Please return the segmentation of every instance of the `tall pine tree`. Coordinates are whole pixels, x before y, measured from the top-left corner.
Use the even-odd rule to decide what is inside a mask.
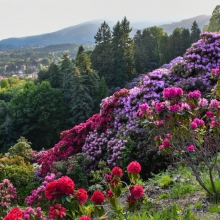
[[[104,76],[108,84],[112,81],[112,74],[111,61],[112,57],[111,44],[111,40],[112,36],[111,35],[111,31],[109,26],[104,20],[104,23],[102,23],[100,28],[98,30],[97,34],[94,36],[96,45],[93,51],[91,56],[92,68],[98,71],[99,76],[101,77]]]
[[[191,28],[191,34],[190,35],[191,39],[191,43],[193,43],[199,40],[200,34],[201,32],[196,21],[194,21]]]

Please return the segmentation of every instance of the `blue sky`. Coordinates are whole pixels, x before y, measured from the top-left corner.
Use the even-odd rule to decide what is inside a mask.
[[[207,15],[211,15],[213,10],[217,4],[220,4],[220,0],[0,0],[0,40],[11,37],[20,37],[52,32],[60,29],[91,20],[101,19],[109,21],[114,21],[121,20],[125,15],[130,22],[144,21],[154,21],[160,23],[167,23],[192,17],[203,14]]]

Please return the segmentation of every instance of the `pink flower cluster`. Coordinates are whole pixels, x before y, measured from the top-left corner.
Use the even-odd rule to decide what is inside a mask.
[[[216,75],[220,75],[220,68],[214,68],[216,69],[212,69],[212,73]]]
[[[201,97],[201,92],[198,90],[194,90],[196,91],[190,92],[188,94],[188,98],[197,99]]]
[[[195,118],[191,123],[191,128],[194,130],[201,126],[203,126],[205,124],[203,120],[201,119]]]
[[[55,204],[55,205],[50,207],[49,212],[49,218],[51,219],[62,218],[66,216],[66,208],[62,207],[62,205],[60,204]]]
[[[22,216],[23,216],[22,212],[19,208],[15,207],[16,208],[12,208],[8,214],[4,217],[4,220],[22,220]]]
[[[10,206],[14,198],[15,199],[17,196],[16,189],[10,181],[11,180],[6,179],[5,178],[1,184],[0,182],[0,207],[2,207],[6,208]]]
[[[181,88],[175,87],[170,87],[172,88],[168,88],[164,89],[163,93],[163,97],[168,99],[173,98],[177,98],[178,96],[178,98],[182,96],[183,94],[183,90]]]
[[[137,114],[138,117],[142,117],[144,114],[148,114],[148,113],[150,109],[149,105],[147,104],[142,104],[141,106],[140,104]]]
[[[24,220],[34,219],[36,218],[41,219],[42,215],[42,212],[40,207],[37,207],[35,211],[32,207],[28,207],[24,210],[22,210]]]

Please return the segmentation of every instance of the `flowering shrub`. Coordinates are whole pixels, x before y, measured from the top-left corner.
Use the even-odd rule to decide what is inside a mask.
[[[19,199],[20,197],[19,203],[22,204],[24,200],[24,198],[28,195],[31,190],[35,188],[39,185],[39,181],[32,181],[34,177],[34,166],[29,163],[24,161],[24,158],[23,158],[19,156],[12,156],[10,157],[6,157],[0,158],[0,181],[1,181],[5,179],[11,180],[10,181],[17,190],[17,194]]]
[[[58,217],[61,218],[62,218],[67,215],[66,214],[65,212],[66,210],[64,207],[63,208],[61,204],[55,204],[55,205],[50,207],[49,212],[49,217],[50,219],[54,219]]]
[[[22,211],[18,208],[12,208],[8,214],[4,217],[4,220],[13,220],[11,219],[16,220],[22,220],[22,215],[23,217]]]
[[[96,204],[100,204],[104,203],[105,197],[104,199],[104,194],[100,191],[98,190],[94,192],[91,197],[91,201]]]
[[[3,182],[0,183],[0,215],[3,215],[5,211],[7,211],[8,208],[11,207],[12,204],[16,202],[15,201],[17,197],[16,188],[15,189],[13,185],[8,179],[4,179]]]
[[[67,195],[72,195],[73,193],[75,184],[74,183],[68,176],[64,176],[60,178],[59,179],[49,183],[46,185],[45,196],[50,200],[55,199],[64,194]]]
[[[155,137],[156,143],[161,154],[170,154],[174,159],[178,158],[185,161],[192,169],[196,177],[200,184],[211,196],[215,197],[217,203],[219,196],[214,183],[216,181],[213,176],[213,172],[219,172],[220,168],[216,161],[217,161],[217,154],[220,150],[219,137],[220,129],[219,131],[220,119],[220,102],[216,99],[220,99],[220,91],[216,88],[213,92],[215,98],[209,101],[205,99],[201,97],[200,91],[196,90],[187,94],[182,93],[178,97],[175,95],[170,96],[166,95],[167,88],[163,93],[165,100],[164,102],[158,102],[164,108],[159,112],[156,107],[158,103],[152,106],[145,113],[140,116],[145,123],[153,128],[156,133],[161,135]],[[213,192],[208,189],[197,168],[197,163],[203,161],[209,173],[211,184],[213,188]],[[187,106],[187,108],[179,108],[176,112],[171,111],[170,106],[174,106],[172,105]],[[177,88],[170,88],[170,91],[176,91]],[[158,124],[158,121],[163,121],[163,124]],[[168,136],[167,132],[171,133]]]

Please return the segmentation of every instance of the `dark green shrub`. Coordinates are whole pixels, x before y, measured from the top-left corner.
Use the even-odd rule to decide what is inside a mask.
[[[76,188],[81,188],[83,187],[87,189],[88,187],[88,179],[87,175],[86,170],[87,165],[91,162],[90,160],[85,153],[79,153],[78,155],[72,156],[67,159],[67,161],[62,161],[56,162],[53,164],[53,168],[52,170],[54,174],[58,177],[67,175],[68,176],[73,180],[76,185]]]

